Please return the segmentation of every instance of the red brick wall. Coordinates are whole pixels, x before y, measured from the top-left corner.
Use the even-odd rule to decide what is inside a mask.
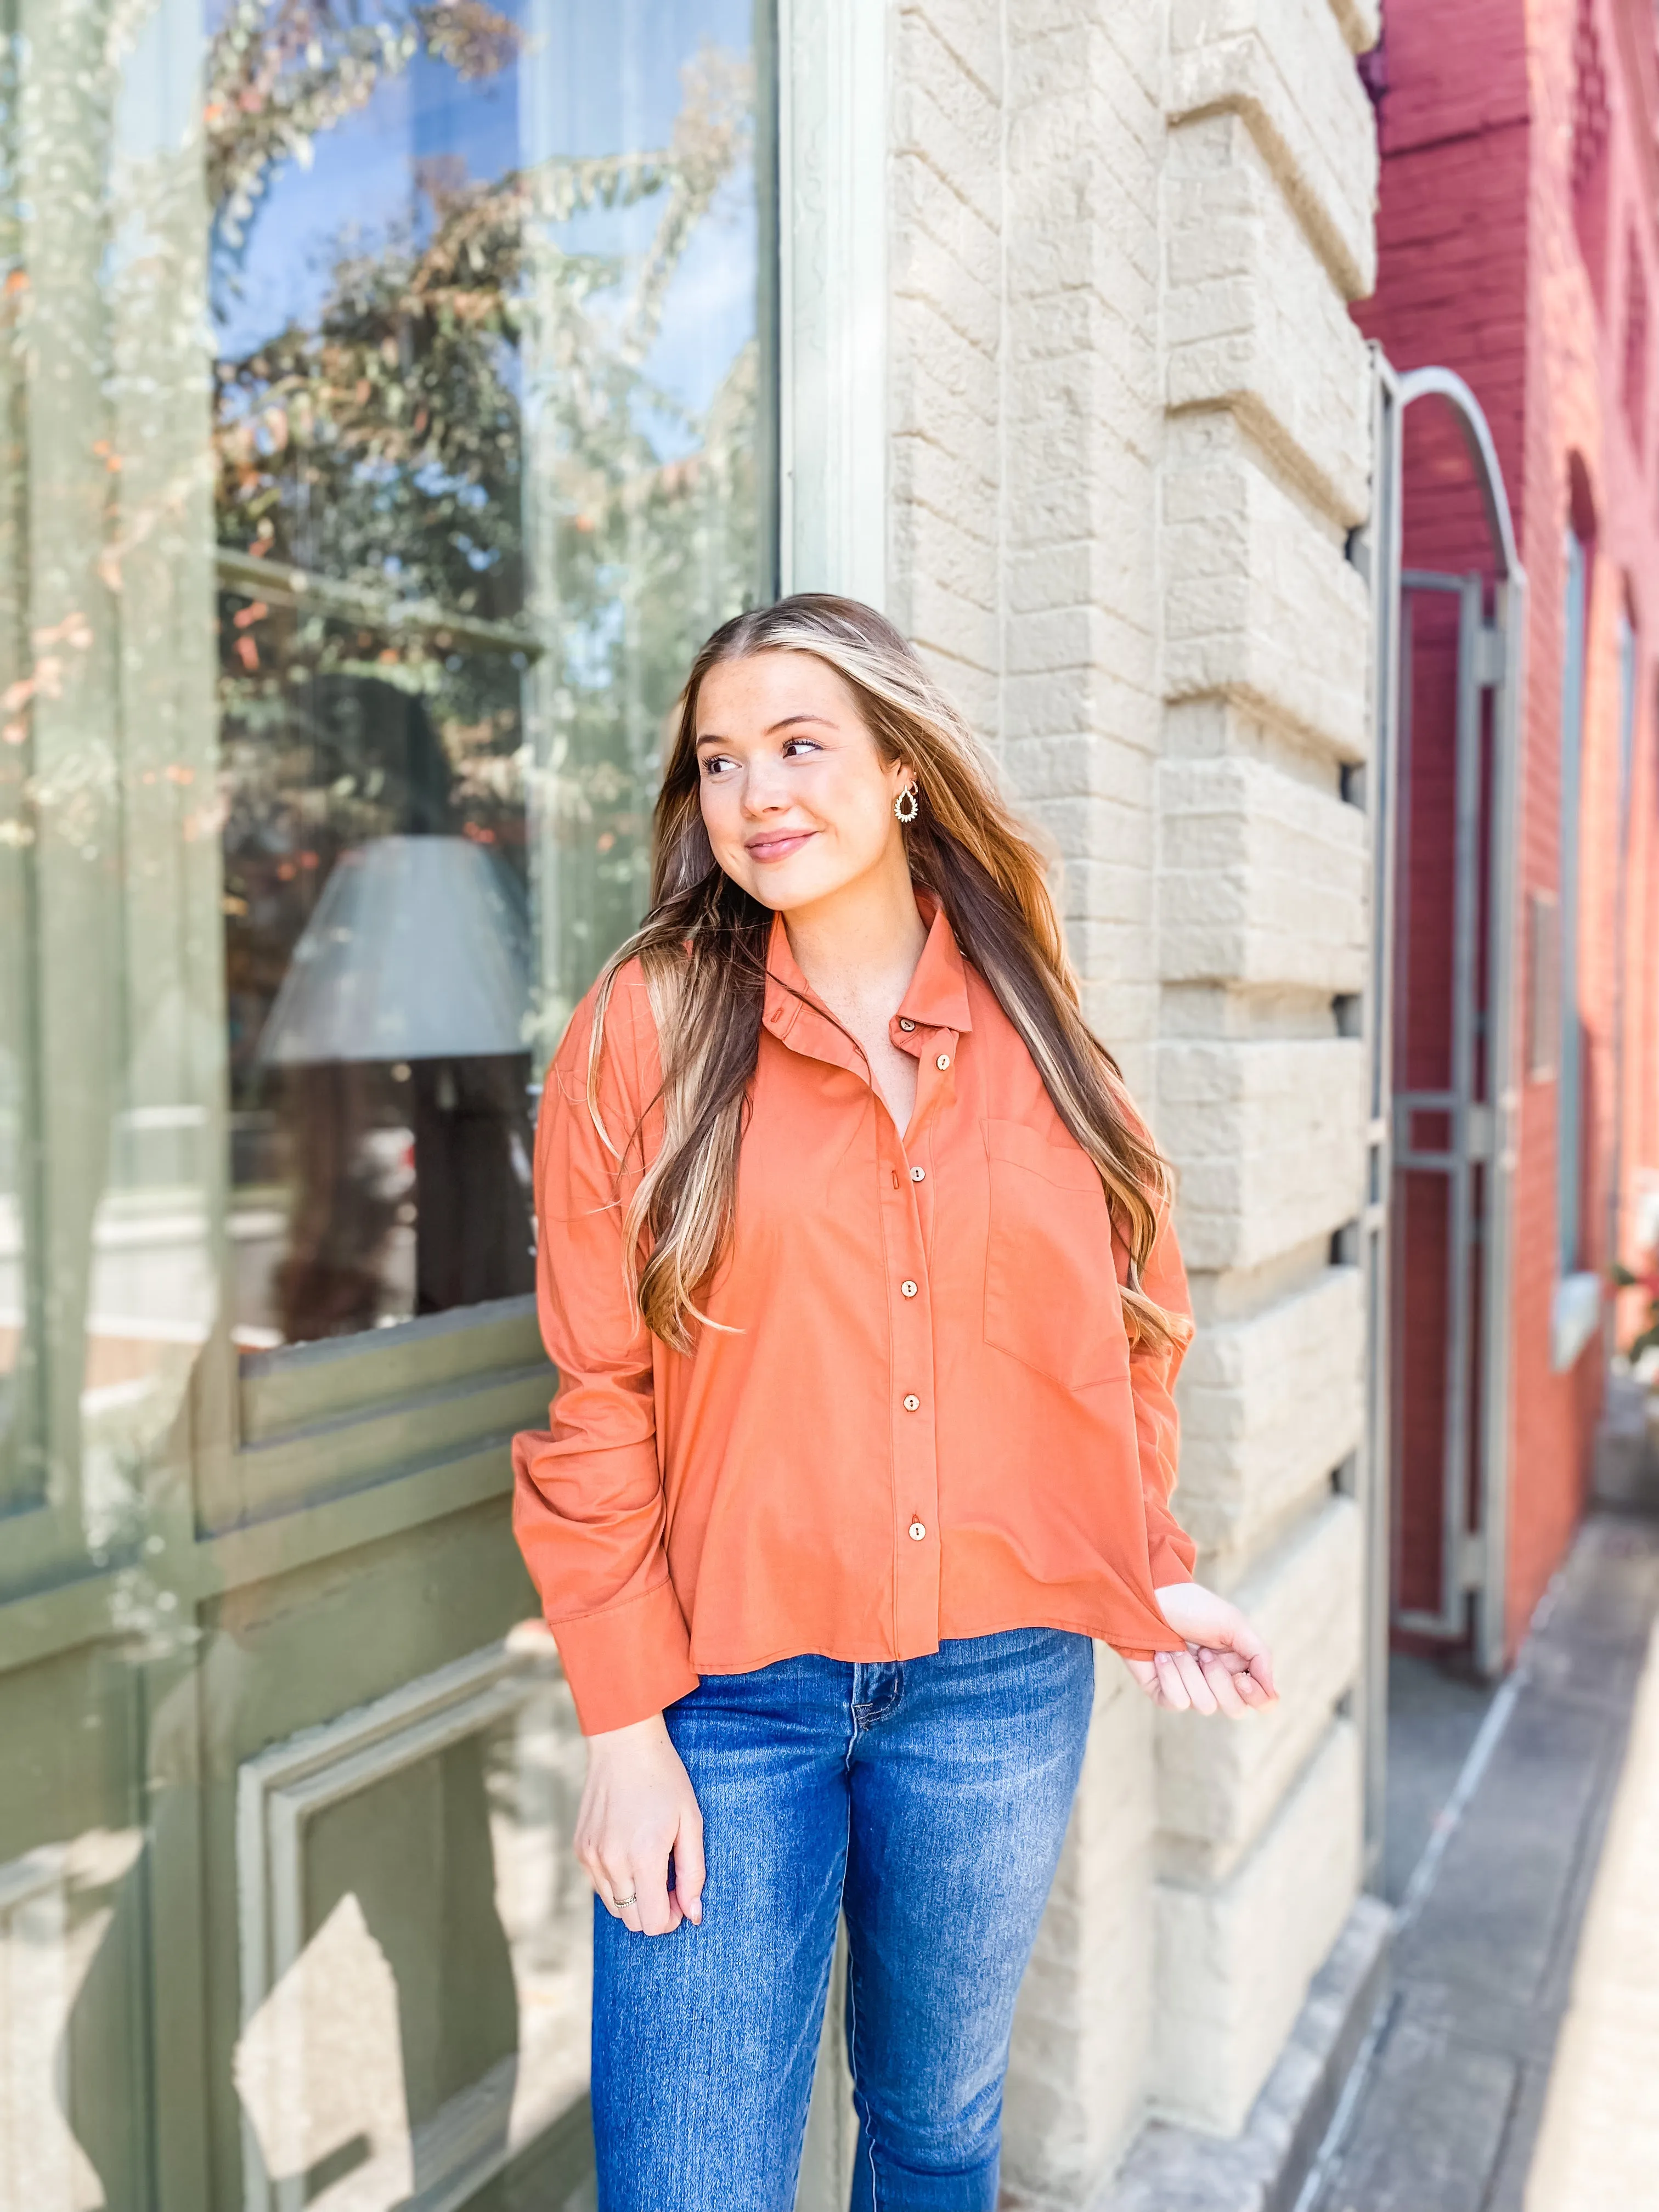
[[[1439,362],[1465,376],[1487,413],[1508,489],[1530,588],[1522,774],[1519,915],[1528,888],[1558,888],[1563,552],[1575,457],[1594,512],[1580,850],[1579,994],[1587,1030],[1585,1251],[1591,1264],[1605,1267],[1614,1127],[1615,902],[1620,817],[1618,621],[1621,604],[1632,609],[1638,635],[1637,745],[1630,817],[1623,1170],[1626,1258],[1634,1190],[1659,1170],[1659,769],[1656,757],[1656,648],[1659,647],[1659,495],[1652,366],[1642,383],[1637,424],[1629,421],[1627,301],[1635,271],[1652,319],[1659,289],[1654,118],[1659,112],[1659,58],[1652,6],[1638,0],[1385,0],[1378,291],[1358,317],[1400,368]],[[1551,1372],[1548,1329],[1556,1253],[1556,1084],[1547,1079],[1523,1085],[1516,1210],[1509,1628],[1516,1642],[1582,1511],[1601,1384],[1598,1345],[1567,1376]],[[1407,447],[1407,562],[1464,567],[1479,543],[1468,487],[1431,434]],[[1590,191],[1574,194],[1575,47],[1599,51],[1606,118]],[[1601,249],[1597,269],[1586,267],[1585,243]],[[1516,959],[1520,1008],[1529,979]]]

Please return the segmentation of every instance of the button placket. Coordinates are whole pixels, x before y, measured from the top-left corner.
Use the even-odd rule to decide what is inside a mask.
[[[936,1516],[938,1491],[937,1438],[931,1400],[923,1401],[935,1367],[930,1285],[921,1262],[925,1247],[916,1188],[911,1181],[896,1211],[906,1226],[890,1252],[896,1297],[890,1291],[892,1359],[898,1382],[893,1413],[894,1538],[896,1541],[894,1631],[902,1648],[936,1649],[939,1624],[939,1546],[926,1541]],[[908,1261],[913,1272],[901,1273]]]
[[[899,1193],[888,1191],[884,1153],[884,1196],[892,1199],[907,1227],[890,1249],[893,1363],[896,1378],[893,1413],[896,1559],[895,1632],[912,1649],[938,1648],[941,1541],[937,1537],[939,1488],[935,1399],[928,1389],[935,1370],[931,1285],[927,1273],[936,1192],[931,1146],[933,1116],[953,1100],[958,1037],[955,1030],[921,1023],[903,1040],[916,1054],[919,1072],[916,1110],[900,1159],[902,1175]]]

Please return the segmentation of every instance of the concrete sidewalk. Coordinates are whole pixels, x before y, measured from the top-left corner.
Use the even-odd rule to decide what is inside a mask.
[[[1632,1723],[1630,1741],[1575,1968],[1570,2006],[1560,2032],[1541,2130],[1525,2197],[1526,2212],[1606,2212],[1606,2208],[1659,2203],[1659,1914],[1655,1908],[1655,1885],[1659,1875],[1659,1627],[1655,1627]]]
[[[1659,1686],[1650,1656],[1659,1607],[1659,1523],[1601,1514],[1587,1522],[1511,1676],[1486,1715],[1455,1826],[1442,1820],[1402,1899],[1394,1950],[1394,1988],[1339,2129],[1302,2198],[1302,2212],[1597,2212],[1659,2203],[1659,1935],[1643,1878],[1659,1867]]]

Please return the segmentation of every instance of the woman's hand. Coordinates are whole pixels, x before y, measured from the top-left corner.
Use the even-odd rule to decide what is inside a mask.
[[[607,1911],[634,1929],[653,1936],[671,1933],[685,1919],[700,1924],[705,1872],[702,1816],[690,1780],[659,1713],[646,1721],[589,1738],[589,1765],[576,1826],[575,1855],[592,1876],[598,1895]],[[670,1853],[673,1856],[674,1888],[668,1886]]]
[[[1160,1588],[1155,1594],[1167,1624],[1187,1641],[1185,1650],[1158,1653],[1150,1660],[1125,1660],[1130,1673],[1155,1705],[1171,1710],[1238,1715],[1266,1710],[1278,1701],[1271,1656],[1263,1641],[1237,1607],[1199,1583],[1183,1583]]]

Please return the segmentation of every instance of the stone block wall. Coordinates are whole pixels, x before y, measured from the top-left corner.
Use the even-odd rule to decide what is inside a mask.
[[[1340,1236],[1359,1210],[1366,1107],[1358,1009],[1369,933],[1368,823],[1346,795],[1369,746],[1369,606],[1346,541],[1368,513],[1369,366],[1346,307],[1373,283],[1374,129],[1353,58],[1377,33],[1373,0],[894,0],[890,32],[889,608],[954,689],[1060,859],[1066,921],[1091,1019],[1121,1059],[1182,1179],[1179,1216],[1201,1329],[1182,1387],[1185,1447],[1179,1507],[1200,1545],[1200,1573],[1251,1607],[1279,1646],[1286,1696],[1272,1722],[1234,1728],[1151,1712],[1109,1654],[1073,1829],[1020,2012],[1010,2080],[1004,2186],[1012,2204],[1082,2206],[1150,2112],[1222,2134],[1239,2128],[1358,1891],[1361,1843],[1358,1741],[1346,1711],[1359,1664],[1362,1547],[1351,1479],[1362,1425],[1363,1301]]]

